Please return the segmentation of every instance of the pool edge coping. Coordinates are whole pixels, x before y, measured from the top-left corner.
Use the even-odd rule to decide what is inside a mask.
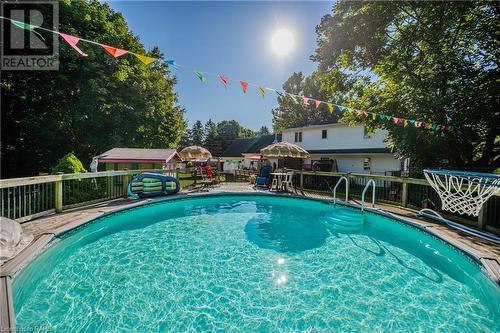
[[[0,331],[15,332],[16,330],[12,290],[12,282],[18,273],[49,247],[62,235],[91,223],[103,217],[124,211],[164,202],[185,200],[198,197],[239,196],[258,196],[294,198],[332,204],[333,200],[318,198],[306,197],[299,194],[263,192],[226,192],[186,194],[182,193],[165,197],[142,200],[134,204],[99,213],[92,217],[85,218],[56,228],[54,232],[42,234],[14,257],[0,267],[0,308],[3,312],[0,316]],[[500,288],[500,263],[494,258],[483,256],[476,250],[446,235],[435,231],[433,227],[428,227],[392,213],[380,209],[365,207],[368,212],[391,219],[418,229],[435,237],[453,247],[476,262],[487,276]],[[352,203],[337,200],[336,204],[360,210],[360,206]]]

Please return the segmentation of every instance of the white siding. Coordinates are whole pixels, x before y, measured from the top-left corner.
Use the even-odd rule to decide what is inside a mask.
[[[348,150],[361,149],[387,148],[384,141],[387,135],[387,131],[383,130],[377,130],[370,138],[365,138],[364,133],[364,126],[360,125],[351,127],[344,124],[328,124],[292,129],[284,129],[282,136],[282,140],[299,145],[308,151],[315,150],[342,149]],[[325,158],[336,159],[339,172],[374,173],[383,173],[386,171],[401,171],[401,165],[400,160],[396,159],[392,153],[343,153],[341,154],[314,154],[304,163],[309,163],[313,160],[318,160],[322,157]],[[369,171],[363,170],[363,162],[366,157],[371,157],[371,167]],[[302,132],[302,142],[295,142],[295,132]],[[322,130],[327,130],[327,139],[322,139]]]
[[[384,141],[387,134],[386,130],[377,130],[371,138],[367,139],[364,138],[364,126],[360,125],[351,127],[343,124],[328,124],[330,125],[305,127],[298,129],[287,129],[283,130],[283,134],[282,141],[285,141],[296,144],[308,150],[331,149],[351,149],[374,148],[386,148]],[[302,132],[302,142],[295,142],[295,132]],[[322,140],[322,130],[327,129],[327,138]]]

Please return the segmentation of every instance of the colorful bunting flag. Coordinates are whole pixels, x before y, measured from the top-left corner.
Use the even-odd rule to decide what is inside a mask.
[[[229,82],[229,78],[225,76],[221,75],[220,74],[219,79],[226,89],[227,89],[228,84]]]
[[[283,93],[276,90],[275,89],[276,94],[280,97],[284,97],[284,94]]]
[[[334,109],[334,105],[329,103],[327,104],[329,112],[332,113],[333,113]]]
[[[77,47],[77,45],[80,40],[78,37],[73,36],[62,33],[59,33],[60,36],[74,49],[81,55],[84,56],[89,56],[81,50],[81,49]]]
[[[248,83],[244,81],[240,81],[240,84],[242,88],[244,94],[245,93],[246,95],[248,87]]]
[[[399,120],[399,118],[395,117],[393,117],[393,120],[394,124],[398,124]]]
[[[373,120],[376,120],[377,114],[373,113],[372,112],[372,116]]]
[[[408,120],[405,119],[404,122],[404,127],[407,127],[408,123]]]
[[[344,112],[345,108],[344,106],[340,105],[336,105],[340,112]]]
[[[369,112],[363,111],[364,116],[367,117],[368,117],[369,114],[367,113]]]
[[[147,56],[137,54],[133,53],[140,61],[146,65],[148,65],[152,63],[158,59],[156,58],[155,58]]]
[[[360,110],[355,110],[355,111],[357,115],[361,115],[362,113],[362,111]]]
[[[202,82],[208,81],[207,80],[205,76],[204,72],[198,70],[194,70],[194,72],[200,80]]]
[[[305,97],[303,97],[303,104],[306,106],[310,105],[309,104],[309,98]]]
[[[299,98],[300,97],[295,95],[289,94],[290,97],[291,95],[292,100],[297,104],[299,104],[300,103]]]
[[[110,54],[114,57],[116,58],[128,53],[128,51],[113,47],[107,45],[101,44],[102,47]]]
[[[321,102],[322,101],[316,100],[314,101],[315,105],[315,109],[316,109],[320,106]]]
[[[28,30],[35,34],[43,40],[45,40],[45,38],[38,32],[34,30],[36,27],[36,26],[22,22],[14,20],[11,20],[11,23],[19,28],[26,30]]]
[[[179,69],[179,67],[174,60],[166,60],[164,63],[172,67],[177,70]]]
[[[263,98],[264,98],[266,93],[266,89],[265,87],[261,85],[260,87],[259,85],[259,93],[262,97]]]
[[[385,116],[381,114],[379,114],[379,118],[382,120],[386,119],[385,118]]]

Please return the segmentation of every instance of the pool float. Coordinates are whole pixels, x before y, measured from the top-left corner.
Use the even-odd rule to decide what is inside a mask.
[[[166,195],[170,195],[179,192],[180,188],[180,184],[177,178],[161,174],[155,173],[143,173],[132,179],[131,183],[128,184],[128,193],[130,197],[137,198],[143,198]]]

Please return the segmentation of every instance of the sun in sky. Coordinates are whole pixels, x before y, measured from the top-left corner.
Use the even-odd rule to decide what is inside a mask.
[[[295,43],[294,36],[288,29],[284,28],[280,28],[280,29],[276,31],[273,35],[271,39],[271,44],[273,52],[280,56],[284,56],[291,52],[293,48]]]

